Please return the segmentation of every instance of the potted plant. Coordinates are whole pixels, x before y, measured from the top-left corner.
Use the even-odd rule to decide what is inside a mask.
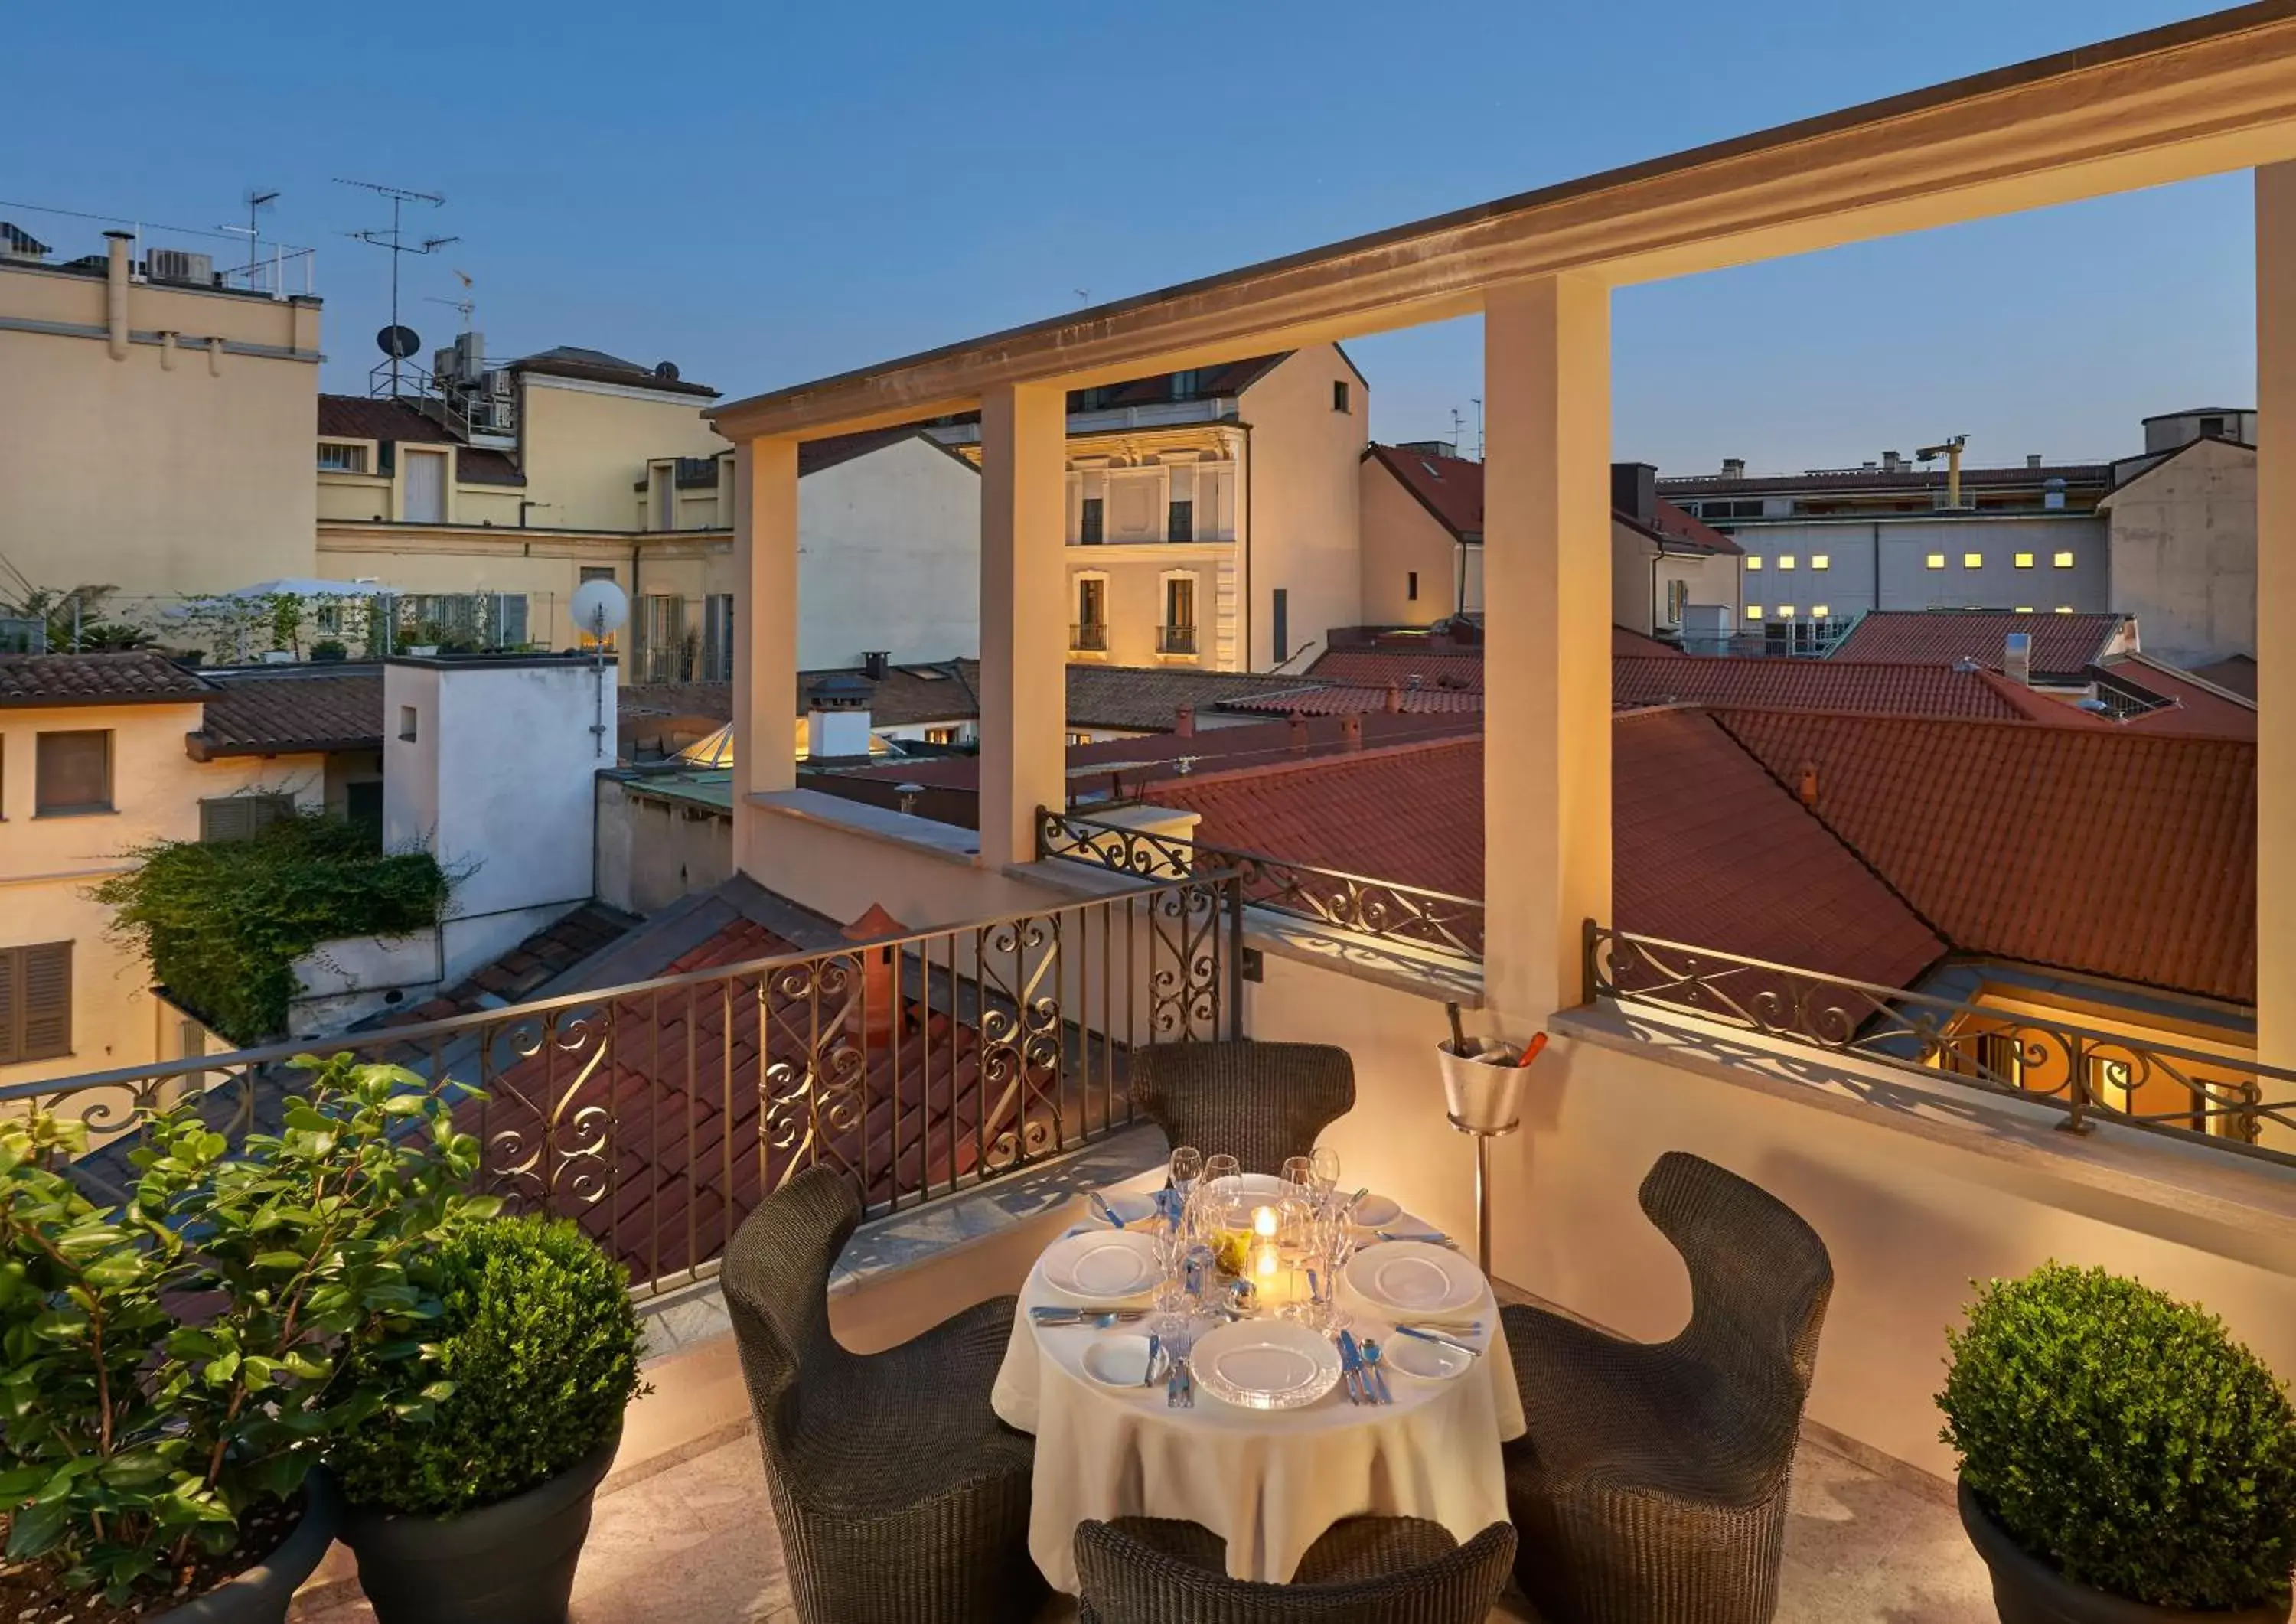
[[[310,652],[310,658],[316,663],[344,662],[348,658],[348,646],[340,639],[329,637],[315,642]]]
[[[2052,1263],[2024,1278],[1982,1287],[1963,1330],[1949,1334],[1950,1372],[1938,1401],[1948,1419],[1941,1436],[1961,1456],[1959,1502],[1964,1526],[1991,1571],[1997,1612],[2005,1624],[2131,1624],[2202,1618],[2221,1624],[2276,1624],[2291,1616],[2291,1562],[2296,1562],[2296,1416],[2279,1382],[2211,1316],[2120,1276]]]
[[[140,1174],[124,1207],[94,1206],[64,1170],[86,1146],[84,1125],[43,1114],[0,1121],[0,1506],[7,1539],[0,1595],[8,1619],[163,1620],[171,1624],[276,1624],[332,1538],[338,1500],[317,1463],[327,1439],[396,1407],[418,1414],[395,1374],[416,1357],[420,1325],[438,1309],[409,1272],[465,1217],[491,1210],[459,1194],[477,1162],[477,1142],[454,1131],[449,1107],[413,1072],[340,1060],[321,1068],[308,1093],[282,1101],[280,1131],[248,1134],[236,1150],[187,1103],[151,1123],[132,1159]]]
[[[643,1390],[638,1369],[644,1338],[623,1271],[570,1221],[518,1218],[473,1226],[447,1243],[435,1261],[442,1317],[421,1367],[400,1377],[410,1391],[440,1395],[428,1416],[388,1417],[343,1440],[334,1457],[348,1501],[341,1536],[357,1556],[359,1578],[381,1624],[562,1624],[595,1496],[619,1442],[625,1406]]]

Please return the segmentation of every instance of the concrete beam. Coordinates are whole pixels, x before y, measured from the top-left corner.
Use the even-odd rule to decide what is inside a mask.
[[[2296,613],[2296,162],[2259,168],[2256,176],[2258,481],[2257,489],[2256,623],[2262,634]],[[2296,655],[2268,634],[2258,641],[2257,1055],[2266,1064],[2296,1068]]]
[[[746,440],[737,447],[734,462],[735,647],[733,693],[734,756],[735,865],[745,873],[765,874],[762,855],[753,849],[760,815],[748,804],[748,796],[795,788],[795,699],[798,607],[798,442],[791,439]]]
[[[1038,805],[1065,808],[1065,399],[1058,386],[993,389],[982,404],[979,865],[992,871],[1035,859],[1035,816]]]

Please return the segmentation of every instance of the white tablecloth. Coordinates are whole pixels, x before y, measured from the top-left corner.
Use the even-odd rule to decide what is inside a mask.
[[[1032,1557],[1056,1589],[1077,1592],[1072,1532],[1079,1521],[1138,1515],[1193,1520],[1224,1537],[1231,1577],[1288,1582],[1308,1547],[1337,1521],[1357,1514],[1408,1515],[1440,1522],[1463,1542],[1507,1515],[1500,1444],[1526,1430],[1511,1362],[1488,1284],[1480,1316],[1485,1355],[1452,1380],[1429,1381],[1388,1366],[1392,1406],[1350,1405],[1343,1385],[1302,1410],[1258,1413],[1227,1406],[1200,1386],[1193,1409],[1168,1408],[1163,1388],[1108,1389],[1083,1374],[1082,1351],[1099,1333],[1089,1327],[1036,1327],[1027,1308],[1065,1301],[1045,1283],[1040,1261],[1021,1292],[1021,1306],[991,1399],[1004,1422],[1037,1436],[1029,1543]],[[1341,1305],[1352,1316],[1355,1334],[1391,1341],[1386,1320],[1343,1285]]]

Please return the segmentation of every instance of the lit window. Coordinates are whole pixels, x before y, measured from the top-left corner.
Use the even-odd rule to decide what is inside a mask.
[[[1763,568],[1764,561],[1760,556],[1748,556],[1744,562],[1744,569],[1750,572],[1758,572]]]
[[[2074,567],[2075,556],[2071,551],[2060,551],[2054,554],[2053,561],[2054,569],[2067,570]]]
[[[1782,570],[1792,570],[1796,566],[1796,560],[1795,555],[1788,554],[1780,556],[1777,561],[1777,568]]]
[[[1797,612],[1795,606],[1791,604],[1782,604],[1775,607],[1775,618],[1781,619],[1792,619]]]
[[[2037,611],[2030,606],[2017,606],[2013,611],[2018,614],[2030,614]]]
[[[1830,569],[1830,555],[1821,554],[1812,555],[1809,562],[1809,567],[1815,570],[1825,570]]]
[[[2069,605],[2059,605],[2054,612],[2062,615],[2070,615],[2075,612],[2074,609]]]
[[[1830,618],[1830,606],[1824,604],[1812,605],[1811,614],[1814,619],[1824,619]]]
[[[1760,605],[1750,603],[1744,609],[1744,618],[1751,622],[1761,620],[1763,612]]]
[[[1946,558],[1942,553],[1933,553],[1927,555],[1924,567],[1931,570],[1942,570],[1946,566]]]
[[[1980,553],[1970,552],[1964,554],[1964,569],[1968,570],[1980,570],[1983,568],[1983,556]]]
[[[2035,564],[2035,554],[2029,552],[2022,552],[2013,554],[2013,564],[2016,569],[2026,570],[2033,568]]]

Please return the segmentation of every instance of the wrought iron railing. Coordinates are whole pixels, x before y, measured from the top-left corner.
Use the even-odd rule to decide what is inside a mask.
[[[1197,628],[1191,626],[1162,626],[1158,628],[1157,650],[1160,654],[1194,654],[1197,651]]]
[[[1080,622],[1070,625],[1070,647],[1072,651],[1095,652],[1106,652],[1109,646],[1109,628],[1105,622]]]
[[[481,1141],[481,1184],[516,1208],[577,1218],[644,1283],[674,1285],[707,1273],[755,1202],[805,1167],[826,1162],[853,1175],[872,1212],[888,1211],[1007,1174],[1131,1123],[1127,1059],[1144,1045],[1242,1035],[1239,880],[1208,873],[1087,903],[674,975],[430,1022],[0,1088],[0,1112],[45,1108],[85,1119],[96,1146],[74,1169],[94,1196],[119,1200],[135,1177],[128,1158],[151,1113],[187,1096],[227,1136],[278,1124],[282,1103],[304,1079],[285,1063],[306,1053],[406,1065],[457,1101],[457,1120]]]
[[[1304,864],[1262,853],[1210,844],[1039,808],[1038,857],[1064,859],[1153,881],[1207,872],[1237,874],[1244,904],[1300,916],[1351,934],[1404,943],[1459,959],[1479,963],[1484,941],[1484,907],[1477,899]]]
[[[1632,1005],[1668,1008],[1763,1036],[2035,1102],[2063,1112],[2065,1129],[2086,1133],[2099,1120],[2202,1142],[2212,1146],[2296,1165],[2296,1072],[2259,1063],[2251,1055],[2166,1044],[2019,1008],[1958,1001],[1609,929],[1589,919],[1585,927],[1586,996]]]

